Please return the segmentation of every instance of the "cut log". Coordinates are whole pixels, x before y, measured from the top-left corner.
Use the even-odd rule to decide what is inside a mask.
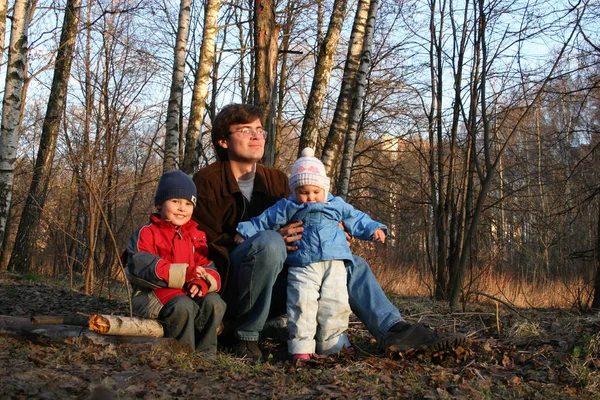
[[[159,338],[164,336],[164,331],[162,326],[157,320],[111,315],[104,315],[94,314],[89,319],[89,328],[91,331],[105,335],[122,336],[134,336],[155,337]]]
[[[110,336],[102,335],[92,331],[85,327],[81,327],[70,325],[55,325],[51,324],[47,325],[34,325],[29,318],[0,315],[0,334],[7,334],[28,339],[42,344],[53,343],[68,343],[72,344],[84,341],[99,345],[116,344],[136,345],[149,346],[153,348],[157,346],[174,351],[185,350],[176,339],[160,337],[126,336]]]
[[[69,316],[35,316],[31,317],[32,324],[37,325],[43,324],[44,325],[60,325],[60,324],[77,326],[88,327],[89,323],[89,317],[82,315],[73,315]]]

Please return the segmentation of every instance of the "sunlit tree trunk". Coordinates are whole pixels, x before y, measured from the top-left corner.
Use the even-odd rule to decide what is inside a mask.
[[[7,221],[10,213],[13,186],[14,170],[17,153],[19,124],[23,97],[23,89],[27,60],[27,48],[28,44],[27,35],[29,20],[29,12],[30,2],[26,0],[17,0],[14,6],[5,85],[0,133],[0,249],[3,245]],[[6,4],[4,4],[3,12],[5,21],[6,13]]]
[[[265,119],[263,122],[263,126],[269,133],[265,150],[265,154],[262,161],[266,166],[272,166],[274,162],[274,155],[275,131],[273,128],[273,101],[272,96],[275,85],[275,75],[277,63],[277,52],[279,28],[276,24],[275,19],[275,4],[273,0],[255,0],[254,21],[255,53],[254,102],[254,104],[262,108],[265,114]]]
[[[4,46],[5,36],[6,22],[7,8],[8,4],[8,0],[0,0],[0,45],[3,50]],[[0,51],[0,64],[2,63],[3,53],[4,52]]]
[[[174,59],[171,86],[165,126],[166,130],[164,148],[163,173],[177,168],[179,147],[179,141],[181,130],[180,122],[182,111],[182,101],[184,80],[186,49],[189,32],[192,0],[181,0],[179,14],[177,34],[174,52]]]
[[[186,173],[193,173],[198,167],[198,162],[202,149],[198,147],[202,144],[198,139],[200,135],[206,102],[208,95],[208,83],[215,56],[215,42],[217,29],[218,16],[221,0],[208,0],[205,6],[205,11],[203,37],[200,58],[197,68],[192,99],[190,120],[186,131],[185,152],[182,169]]]
[[[347,6],[347,0],[335,0],[331,17],[326,35],[320,46],[318,57],[316,63],[311,89],[306,107],[306,111],[301,130],[300,143],[298,151],[298,157],[304,147],[310,147],[315,149],[318,141],[321,115],[325,97],[334,63],[334,58],[338,44]]]
[[[65,104],[74,46],[81,7],[81,0],[67,0],[65,12],[50,94],[45,117],[43,124],[39,147],[30,188],[21,217],[15,243],[8,267],[24,274],[29,271],[32,258],[32,252],[41,215],[44,206],[61,119]]]
[[[348,121],[356,86],[356,78],[361,56],[366,24],[370,2],[369,0],[359,0],[353,24],[340,91],[334,114],[332,123],[325,142],[322,153],[321,158],[325,166],[327,175],[330,176],[335,176],[335,170],[339,155],[341,153],[342,143],[348,128]]]
[[[341,168],[337,188],[337,194],[346,200],[348,193],[356,141],[359,128],[359,124],[366,88],[368,75],[371,62],[371,52],[375,25],[375,21],[378,9],[378,0],[371,0],[368,14],[360,65],[357,74],[356,92],[353,100],[348,129],[346,136]]]
[[[594,294],[592,303],[591,307],[595,309],[600,309],[600,201],[598,201],[598,217],[596,237],[596,245],[595,250],[594,259],[596,266],[596,272],[594,288]]]

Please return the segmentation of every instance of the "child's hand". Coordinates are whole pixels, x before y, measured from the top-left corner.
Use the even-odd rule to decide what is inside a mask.
[[[242,244],[245,240],[243,236],[239,233],[234,236],[234,242],[238,245]]]
[[[201,288],[198,285],[194,284],[190,284],[188,290],[189,288],[189,294],[191,298],[198,297],[202,297],[203,295]]]
[[[189,282],[194,280],[195,279],[202,278],[206,273],[206,269],[201,266],[197,266],[195,267],[188,267],[186,273],[186,279],[185,277],[186,282]]]
[[[382,242],[380,243],[385,243],[386,236],[384,231],[381,229],[377,229],[372,236],[373,240],[378,241]]]

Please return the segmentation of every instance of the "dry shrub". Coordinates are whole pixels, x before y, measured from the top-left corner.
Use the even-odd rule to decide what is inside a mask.
[[[519,308],[584,308],[590,304],[593,288],[588,281],[580,277],[550,279],[546,278],[542,281],[530,281],[516,277],[508,273],[497,273],[493,271],[487,270],[470,279],[465,279],[465,291],[470,294],[469,301],[478,303],[493,302],[490,298],[473,293],[481,292],[499,299]],[[373,258],[364,257],[370,262],[372,269],[383,289],[388,293],[400,296],[411,297],[432,296],[433,280],[430,273],[424,273],[414,266],[393,267],[382,262],[378,262],[378,258],[375,254],[375,262],[371,262]]]

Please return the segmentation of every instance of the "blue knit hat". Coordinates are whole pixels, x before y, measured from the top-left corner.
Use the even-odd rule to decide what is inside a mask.
[[[181,171],[177,170],[172,170],[163,174],[158,185],[155,197],[155,207],[170,199],[177,198],[181,198],[186,199],[192,202],[194,206],[196,206],[197,190],[193,180],[188,175]]]

